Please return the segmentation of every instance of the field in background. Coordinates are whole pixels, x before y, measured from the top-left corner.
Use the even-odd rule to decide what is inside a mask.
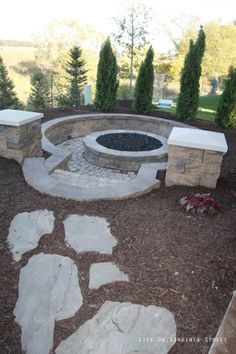
[[[15,86],[15,90],[19,98],[22,103],[26,104],[27,100],[30,90],[30,78],[29,74],[20,74],[21,62],[30,62],[34,61],[35,48],[31,47],[4,46],[0,46],[0,53],[7,68],[9,73],[10,78],[13,80]]]
[[[201,96],[199,100],[199,109],[197,114],[197,118],[203,120],[214,121],[216,116],[216,112],[220,96]],[[171,109],[167,108],[157,108],[157,111],[168,113],[175,115],[176,113],[176,104],[177,100],[175,98],[173,106]]]

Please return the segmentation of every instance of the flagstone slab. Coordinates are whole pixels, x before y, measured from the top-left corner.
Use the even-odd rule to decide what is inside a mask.
[[[121,271],[120,270],[114,263],[108,262],[103,262],[99,263],[96,263],[92,264],[90,268],[89,283],[89,288],[92,289],[97,289],[101,286],[108,283],[112,283],[118,281],[124,281],[128,282],[129,280],[128,275]]]
[[[151,305],[146,307],[142,305],[106,301],[94,317],[85,323],[73,334],[65,340],[60,343],[56,350],[56,354],[63,354],[67,353],[74,354],[88,354],[92,353],[101,354],[128,354],[132,353],[143,354],[151,354],[155,353],[162,354],[167,354],[174,344],[174,340],[176,335],[176,326],[174,316],[167,309]]]
[[[50,211],[46,210],[38,210],[31,212],[25,212],[17,214],[12,221],[10,225],[9,232],[7,240],[15,261],[20,261],[22,255],[27,252],[37,247],[39,241],[42,236],[48,234],[52,233],[54,226],[54,221],[55,219],[52,211]]]
[[[83,300],[80,288],[78,274],[78,270],[74,262],[68,257],[40,253],[40,254],[32,256],[26,266],[21,269],[19,283],[19,296],[14,310],[15,320],[20,325],[22,333],[21,336],[22,350],[29,354],[48,354],[53,346],[53,337],[55,321],[65,319],[74,315],[82,306]]]
[[[110,231],[109,224],[105,218],[98,217],[84,216],[80,216],[75,214],[70,216],[64,221],[65,235],[65,240],[68,245],[74,249],[77,253],[88,252],[92,251],[104,254],[112,254],[113,247],[117,245],[117,240],[113,237]]]

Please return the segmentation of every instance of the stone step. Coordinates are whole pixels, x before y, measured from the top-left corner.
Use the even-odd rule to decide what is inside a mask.
[[[89,175],[82,175],[75,173],[63,170],[57,169],[51,175],[51,177],[56,179],[62,183],[63,183],[76,186],[95,185],[102,185],[122,183],[124,181],[122,180],[113,179],[106,177],[100,177]]]
[[[120,200],[139,196],[160,188],[160,181],[156,177],[159,168],[163,170],[163,164],[157,163],[148,163],[142,164],[140,169],[136,177],[130,180],[120,181],[116,183],[105,183],[105,181],[101,181],[97,184],[93,179],[89,185],[87,176],[83,181],[81,176],[78,183],[77,178],[68,184],[68,175],[63,172],[62,171],[63,177],[57,178],[53,177],[45,170],[45,160],[42,158],[25,158],[23,166],[23,171],[26,182],[35,189],[42,193],[57,197],[61,197],[67,199],[81,201],[108,200]]]

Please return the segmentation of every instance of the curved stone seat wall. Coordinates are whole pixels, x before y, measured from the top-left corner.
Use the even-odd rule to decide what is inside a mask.
[[[112,130],[118,129],[121,130],[140,130],[162,136],[168,138],[173,127],[187,127],[187,125],[179,122],[148,116],[144,116],[121,114],[88,114],[84,115],[80,115],[60,118],[44,123],[44,133],[46,138],[53,144],[57,145],[68,139],[82,137],[97,131]]]

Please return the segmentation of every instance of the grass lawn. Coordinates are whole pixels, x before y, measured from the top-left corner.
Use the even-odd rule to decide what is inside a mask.
[[[215,120],[216,112],[220,96],[201,96],[199,100],[199,107],[197,115],[197,119],[207,120],[209,121],[213,121]],[[156,110],[162,112],[169,113],[175,115],[176,113],[176,107],[177,99],[174,99],[174,104],[172,108],[160,108],[162,109],[157,108]]]

